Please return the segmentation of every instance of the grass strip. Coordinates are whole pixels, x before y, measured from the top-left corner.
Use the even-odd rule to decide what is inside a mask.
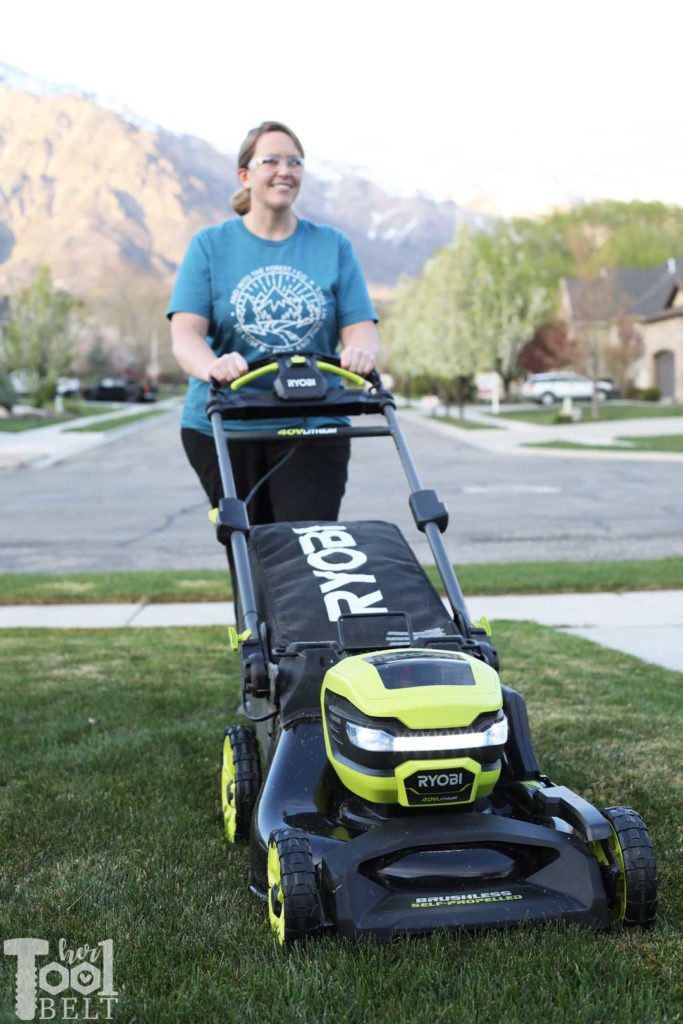
[[[468,430],[495,430],[502,429],[494,424],[489,424],[465,418],[445,416],[438,415],[429,418],[457,427]]]
[[[27,416],[23,417],[0,419],[0,432],[9,433],[18,433],[50,426],[65,421],[64,417],[31,417]]]
[[[65,414],[42,417],[23,416],[0,419],[0,432],[20,432],[72,421],[79,418],[107,414],[116,411],[117,406],[105,406],[89,405],[85,403],[76,401],[77,402],[65,402]]]
[[[678,417],[683,415],[683,406],[679,405],[666,406],[642,404],[630,404],[620,405],[608,403],[601,403],[598,408],[598,422],[647,418],[663,418]],[[502,418],[516,420],[543,425],[556,425],[556,419],[560,409],[558,405],[549,408],[529,409],[499,413]],[[596,422],[591,420],[590,411],[590,404],[575,402],[575,407],[585,410],[582,418],[579,423]],[[571,423],[563,423],[562,425],[571,425]]]
[[[625,443],[621,445],[595,445],[559,440],[534,443],[526,443],[520,446],[527,448],[544,448],[562,450],[596,450],[613,452],[636,451],[646,451],[683,452],[683,435],[667,435],[663,436],[621,436],[617,439]]]
[[[500,623],[496,631],[506,683],[525,691],[538,754],[544,772],[599,805],[633,805],[647,821],[655,846],[661,880],[660,921],[651,932],[594,933],[554,924],[475,934],[438,934],[418,940],[401,938],[382,946],[364,942],[354,946],[326,937],[284,956],[270,937],[265,906],[248,892],[248,848],[225,846],[218,797],[219,750],[224,726],[234,722],[238,696],[237,666],[221,629],[131,630],[92,633],[13,631],[0,637],[2,675],[0,880],[4,937],[36,936],[49,940],[51,953],[63,935],[71,948],[111,938],[114,944],[114,983],[120,997],[112,1019],[140,1024],[202,1022],[354,1024],[407,1020],[414,1024],[450,1024],[455,1021],[504,1020],[508,1024],[547,1024],[548,1020],[592,1024],[613,1020],[669,1024],[682,1019],[676,993],[683,953],[683,885],[681,789],[672,783],[671,768],[680,762],[680,722],[683,677],[541,627]],[[4,957],[0,979],[0,1020],[14,1020],[14,962]]]
[[[142,420],[161,415],[169,410],[164,409],[156,409],[111,419],[101,420],[79,427],[68,428],[66,432],[101,432],[110,430]]]
[[[0,575],[0,604],[40,604],[85,603],[224,601],[232,597],[227,565],[225,570],[180,570],[66,574],[9,573]],[[464,594],[551,593],[683,589],[683,557],[672,557],[667,559],[593,562],[533,562],[490,564],[466,564],[455,568]],[[424,570],[439,591],[442,587],[435,565],[427,565]]]

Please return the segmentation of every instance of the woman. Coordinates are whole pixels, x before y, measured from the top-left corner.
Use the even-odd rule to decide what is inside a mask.
[[[241,187],[231,203],[240,217],[200,231],[192,239],[179,271],[167,313],[171,321],[173,352],[180,366],[191,378],[181,424],[184,449],[212,504],[217,504],[222,492],[210,423],[205,411],[209,378],[228,384],[248,371],[249,363],[270,353],[315,351],[334,354],[341,341],[341,366],[364,375],[374,367],[378,344],[376,317],[358,262],[347,239],[333,228],[299,219],[292,209],[302,182],[304,150],[295,134],[282,123],[268,121],[249,132],[240,150],[237,169]],[[255,492],[248,506],[251,524],[304,519],[336,520],[346,483],[350,445],[349,438],[334,438],[304,444]],[[238,495],[244,499],[292,447],[283,442],[231,442],[230,451]],[[228,430],[274,429],[273,421],[229,422]],[[272,386],[268,378],[254,383],[253,388]],[[307,419],[315,427],[335,420]]]

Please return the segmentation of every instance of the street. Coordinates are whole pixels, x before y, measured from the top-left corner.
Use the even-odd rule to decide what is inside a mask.
[[[404,420],[405,433],[424,486],[436,489],[449,508],[451,520],[445,540],[454,563],[649,558],[683,555],[683,462],[620,461],[609,457],[583,460],[482,450],[460,434],[451,436],[411,417]],[[28,468],[0,474],[0,572],[60,572],[225,567],[225,558],[206,515],[208,506],[183,453],[179,442],[179,409],[137,427],[136,431],[48,468]],[[355,440],[349,480],[341,517],[386,519],[399,524],[422,561],[433,561],[424,537],[414,528],[408,507],[408,486],[390,438]]]

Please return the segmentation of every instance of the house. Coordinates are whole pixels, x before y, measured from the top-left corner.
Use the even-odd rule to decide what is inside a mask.
[[[663,399],[683,403],[683,259],[670,258],[659,266],[650,268],[623,268],[605,270],[593,280],[564,279],[561,284],[561,300],[563,315],[578,335],[585,328],[601,334],[606,342],[615,343],[618,336],[618,319],[630,318],[637,326],[642,342],[642,353],[634,362],[630,374],[633,384],[640,389],[657,387]]]

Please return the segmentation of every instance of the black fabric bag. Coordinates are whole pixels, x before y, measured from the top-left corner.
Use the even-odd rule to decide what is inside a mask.
[[[270,648],[282,648],[293,642],[336,641],[338,636],[337,621],[341,614],[365,614],[383,611],[408,613],[414,637],[451,636],[454,631],[453,623],[439,597],[423,572],[412,551],[396,526],[382,521],[352,521],[348,522],[299,522],[270,524],[253,527],[249,539],[249,550],[259,617],[267,622]]]

